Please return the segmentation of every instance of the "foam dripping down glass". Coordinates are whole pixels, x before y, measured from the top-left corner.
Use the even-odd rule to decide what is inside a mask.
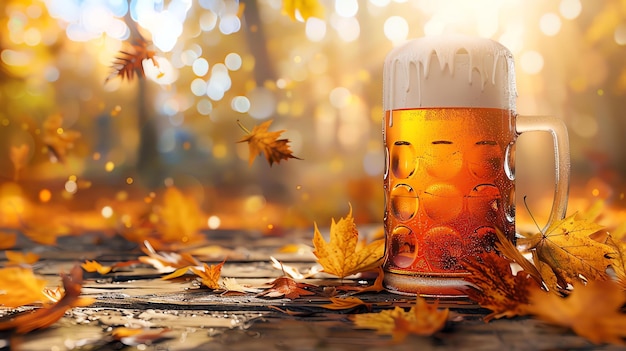
[[[565,217],[569,185],[569,147],[566,127],[561,120],[549,117],[520,116],[516,114],[516,92],[513,56],[503,45],[488,39],[460,36],[416,38],[389,52],[384,65],[383,102],[384,110],[383,133],[385,152],[384,184],[385,200],[384,220],[386,241],[384,268],[386,290],[401,294],[444,297],[464,296],[466,270],[462,266],[466,259],[484,252],[494,251],[497,229],[513,242],[515,237],[515,141],[521,133],[533,131],[550,132],[553,138],[555,162],[555,193],[548,224]]]

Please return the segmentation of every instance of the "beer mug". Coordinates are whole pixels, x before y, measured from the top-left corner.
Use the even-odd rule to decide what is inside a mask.
[[[569,184],[569,148],[567,131],[562,121],[556,118],[520,116],[516,114],[516,94],[513,55],[501,44],[488,39],[459,36],[417,38],[389,52],[384,65],[383,98],[384,115],[383,128],[385,155],[384,180],[385,204],[384,220],[386,241],[384,268],[385,272],[384,285],[388,291],[402,294],[444,297],[464,295],[466,271],[463,267],[464,261],[481,253],[494,251],[497,229],[513,242],[515,235],[515,141],[521,133],[536,131],[550,132],[553,138],[555,163],[555,193],[548,224],[565,217]]]

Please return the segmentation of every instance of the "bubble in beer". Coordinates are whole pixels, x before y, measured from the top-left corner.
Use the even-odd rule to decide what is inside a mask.
[[[433,221],[442,222],[447,222],[453,220],[461,213],[463,206],[463,196],[460,192],[454,185],[442,183],[431,184],[426,190],[421,199],[421,205],[426,213]]]
[[[406,141],[396,141],[393,146],[391,152],[391,166],[394,176],[399,179],[407,179],[413,174],[416,168],[416,163],[417,161],[415,149],[411,143]]]
[[[391,248],[391,257],[393,257],[393,264],[400,268],[405,268],[411,265],[415,259],[418,252],[418,245],[414,234],[407,226],[398,226],[392,231]]]
[[[401,221],[406,221],[412,219],[416,212],[418,207],[418,199],[413,188],[406,184],[398,184],[391,190],[391,206],[394,216]]]

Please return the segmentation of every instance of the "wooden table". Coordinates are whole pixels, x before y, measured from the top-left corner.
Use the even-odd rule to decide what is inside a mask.
[[[608,345],[594,345],[564,329],[550,326],[531,318],[502,319],[486,323],[481,318],[488,312],[463,300],[442,302],[442,307],[451,307],[451,317],[445,329],[432,337],[411,336],[402,343],[394,344],[389,336],[378,335],[373,330],[357,329],[349,318],[350,314],[367,312],[364,307],[343,311],[332,311],[318,306],[330,302],[324,296],[309,296],[293,299],[260,297],[253,293],[242,295],[223,295],[201,287],[192,274],[166,282],[152,266],[139,265],[102,276],[96,273],[86,273],[82,294],[95,298],[96,302],[88,307],[74,308],[50,328],[24,335],[0,334],[0,350],[106,350],[117,349],[140,350],[261,350],[265,351],[306,350],[586,350],[620,350],[625,348]],[[213,231],[207,234],[209,244],[224,248],[228,258],[222,270],[222,277],[235,277],[239,283],[261,287],[283,273],[271,266],[270,255],[296,267],[309,267],[315,262],[310,252],[281,253],[279,249],[287,244],[300,243],[304,247],[311,244],[311,232],[293,232],[280,237],[268,237],[257,233],[230,231]],[[95,233],[82,236],[61,238],[58,246],[39,246],[23,243],[20,248],[37,252],[41,258],[34,268],[36,273],[47,278],[52,286],[60,284],[59,272],[68,272],[74,265],[94,259],[105,265],[134,259],[143,254],[135,244],[116,237],[103,239]],[[126,346],[111,337],[112,330],[119,327],[167,329],[161,340],[151,343]],[[413,298],[382,292],[357,295],[364,301],[374,303],[374,312],[395,306],[408,306]],[[326,275],[306,282],[323,286],[339,284],[337,280]],[[220,262],[219,249],[217,257],[197,257],[203,261]],[[0,308],[0,314],[9,315],[15,311]],[[278,311],[275,307],[290,311],[293,315]],[[358,284],[357,279],[346,283]]]

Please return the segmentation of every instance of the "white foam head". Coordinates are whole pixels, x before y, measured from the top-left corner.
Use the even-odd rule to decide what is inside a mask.
[[[411,40],[391,51],[387,56],[384,67],[383,96],[383,106],[385,110],[431,107],[479,107],[508,109],[515,111],[516,88],[513,56],[507,48],[493,40],[466,36],[435,36]]]

